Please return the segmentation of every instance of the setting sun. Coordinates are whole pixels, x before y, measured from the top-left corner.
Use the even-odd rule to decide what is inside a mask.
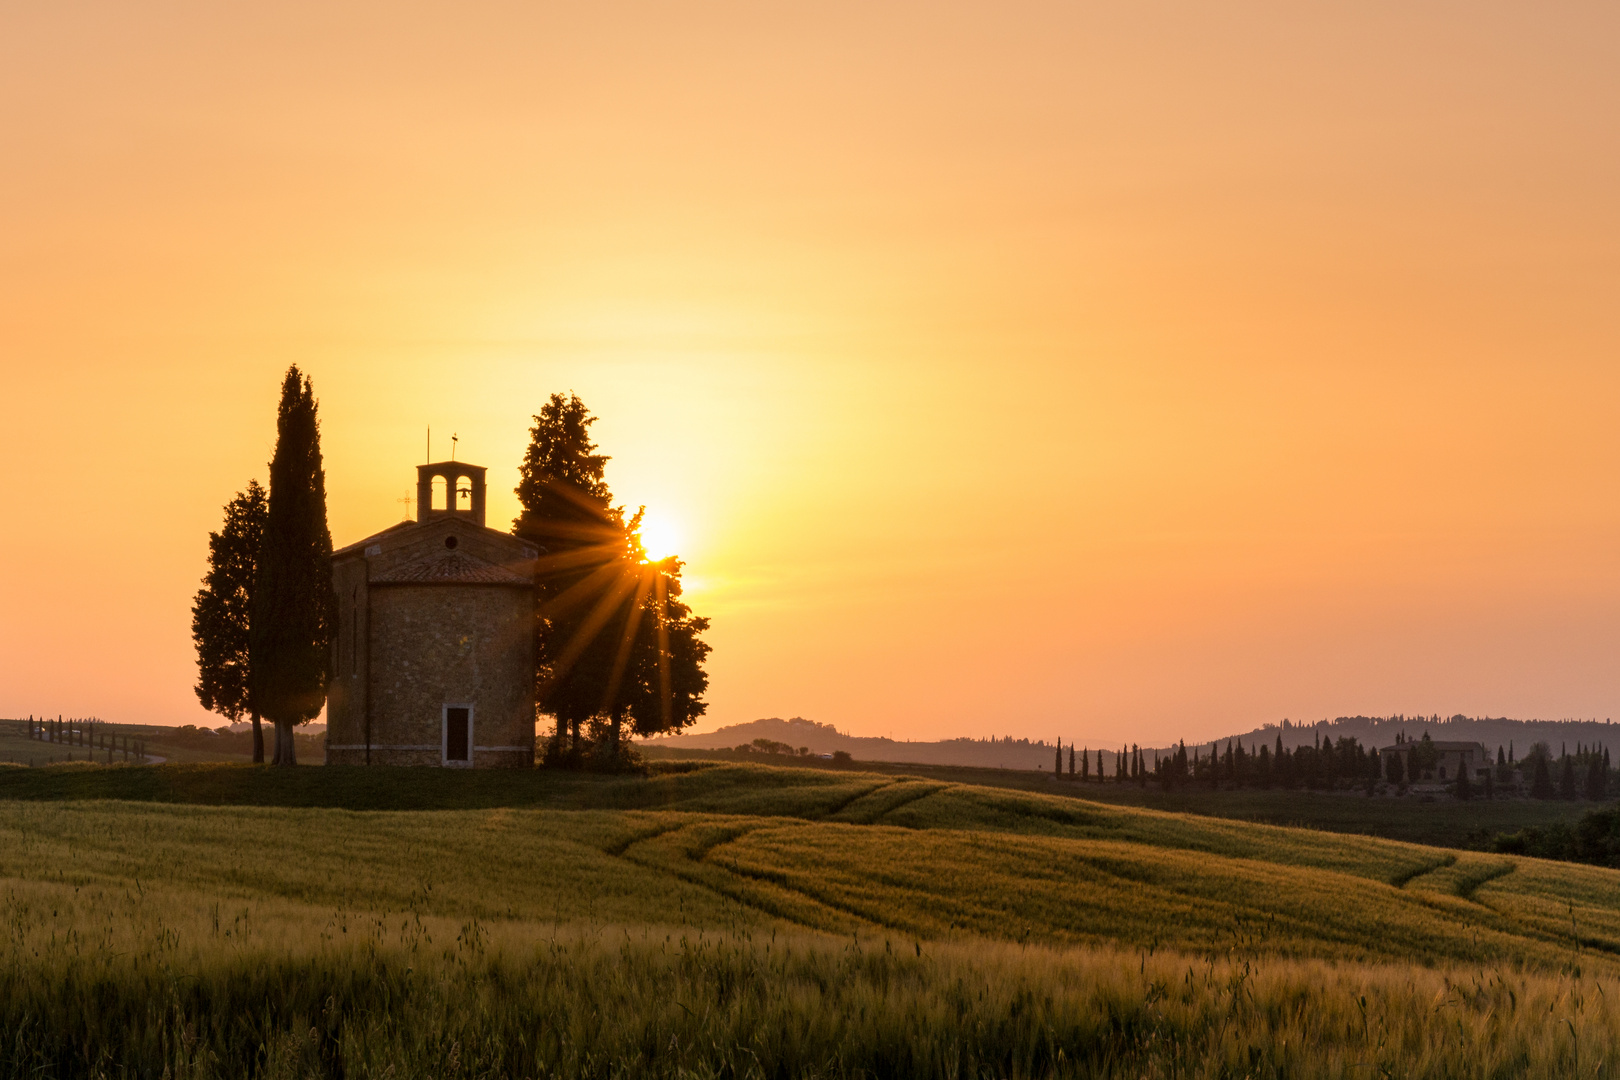
[[[667,518],[649,512],[643,518],[639,533],[647,558],[653,562],[677,554],[681,541],[680,533]]]

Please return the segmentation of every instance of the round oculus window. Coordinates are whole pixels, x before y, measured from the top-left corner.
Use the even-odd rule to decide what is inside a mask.
[[[448,549],[455,549],[458,542],[456,536],[447,536],[444,542],[444,546]]]

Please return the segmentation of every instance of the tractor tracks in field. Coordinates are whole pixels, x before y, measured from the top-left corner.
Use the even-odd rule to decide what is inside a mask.
[[[1491,859],[1471,854],[1463,855],[1449,854],[1424,864],[1407,868],[1391,877],[1388,882],[1394,887],[1413,894],[1427,893],[1451,896],[1467,902],[1487,906],[1477,899],[1477,891],[1487,884],[1513,873],[1518,865],[1509,859]]]
[[[858,825],[878,825],[898,810],[946,789],[952,785],[912,779],[899,779],[869,790],[856,798],[846,802],[820,819]],[[869,799],[872,805],[863,808],[859,804]]]
[[[1453,884],[1454,895],[1469,902],[1480,903],[1475,895],[1482,886],[1506,876],[1516,871],[1517,863],[1504,860],[1498,863],[1484,863],[1461,870]]]
[[[744,822],[699,819],[669,824],[659,830],[646,830],[604,850],[652,872],[667,874],[683,882],[774,919],[815,931],[845,932],[853,926],[874,926],[869,918],[792,885],[787,877],[745,866],[716,853],[750,833],[777,824],[770,821]]]
[[[892,787],[902,781],[896,780],[889,780],[858,791],[821,812],[815,820],[827,820],[842,812],[855,803],[879,792]]]
[[[677,831],[688,826],[690,822],[676,822],[674,823],[660,823],[652,828],[634,832],[601,848],[604,854],[616,858],[623,857],[630,847],[643,842],[654,840],[669,833]]]
[[[632,830],[599,847],[604,854],[674,878],[770,917],[812,930],[846,932],[851,929],[876,928],[912,932],[876,919],[848,902],[795,880],[794,875],[725,856],[724,849],[759,829],[806,828],[817,822],[863,826],[879,824],[891,813],[950,786],[904,779],[868,786],[821,810],[814,818],[792,817],[742,820],[698,814],[678,821],[662,821]]]
[[[1451,854],[1432,861],[1405,868],[1396,872],[1386,882],[1396,889],[1405,889],[1410,883],[1419,878],[1454,865],[1457,861],[1457,855]]]

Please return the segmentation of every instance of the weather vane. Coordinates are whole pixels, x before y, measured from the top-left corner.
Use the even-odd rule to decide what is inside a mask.
[[[452,448],[451,461],[455,461],[456,447],[459,436],[453,432],[452,437]]]

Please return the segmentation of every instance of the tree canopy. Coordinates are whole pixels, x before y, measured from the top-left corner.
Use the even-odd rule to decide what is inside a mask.
[[[267,513],[267,492],[253,479],[245,491],[239,493],[224,507],[225,519],[220,530],[209,535],[208,568],[192,609],[192,634],[197,649],[199,676],[195,691],[203,707],[235,721],[248,714],[253,724],[254,762],[263,762],[263,738],[252,692],[254,668],[250,629],[258,562]]]
[[[641,511],[627,519],[622,508],[615,507],[603,474],[608,457],[598,453],[589,431],[595,419],[576,395],[553,394],[535,417],[516,492],[522,509],[513,531],[541,548],[535,575],[539,600],[536,685],[538,708],[558,721],[552,756],[575,762],[581,757],[580,728],[589,721],[605,720],[611,725],[607,751],[616,759],[622,725],[627,717],[638,735],[684,728],[703,713],[707,678],[702,666],[710,647],[700,639],[709,624],[681,600],[680,561],[674,558],[649,563],[639,537]],[[565,728],[571,734],[568,747],[560,746]]]

